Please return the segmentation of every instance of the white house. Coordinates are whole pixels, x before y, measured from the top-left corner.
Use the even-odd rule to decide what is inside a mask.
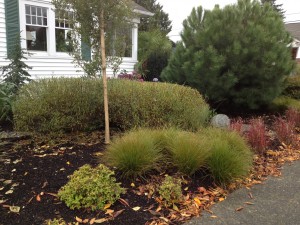
[[[32,67],[30,74],[33,79],[65,76],[68,77],[77,77],[83,75],[83,71],[73,63],[73,59],[62,46],[67,40],[67,34],[70,29],[67,19],[62,22],[55,13],[51,0],[0,0],[0,66],[7,65],[7,52],[14,44],[14,40],[21,31],[21,46],[33,55],[28,57],[27,64]],[[119,69],[125,69],[132,72],[137,61],[138,37],[138,24],[141,18],[136,18],[133,22],[137,25],[132,28],[129,36],[131,40],[130,48],[124,57]],[[153,14],[137,4],[133,3],[135,12],[140,16],[151,16]],[[108,75],[112,75],[112,71],[108,70]]]
[[[299,63],[300,63],[300,23],[287,23],[289,24],[285,24],[286,30],[291,34],[294,39],[292,45],[292,54],[294,59]]]

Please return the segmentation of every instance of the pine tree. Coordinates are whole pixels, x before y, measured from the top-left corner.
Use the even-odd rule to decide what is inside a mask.
[[[141,22],[139,26],[139,30],[142,31],[149,31],[158,29],[164,33],[164,34],[168,34],[172,29],[171,21],[169,19],[169,15],[165,12],[163,10],[163,6],[156,2],[156,0],[135,0],[136,3],[142,6],[151,12],[154,13],[154,16],[141,18]]]
[[[228,107],[255,109],[268,104],[282,92],[284,77],[290,73],[294,65],[291,57],[289,45],[292,39],[285,29],[282,17],[267,4],[262,7],[258,1],[244,0],[239,0],[238,4],[226,6],[223,10],[216,6],[212,11],[204,11],[201,6],[193,10],[191,14],[184,22],[184,28],[181,35],[183,42],[179,45],[171,58],[167,67],[163,72],[161,78],[166,81],[169,81],[187,85],[198,89],[200,93],[206,96],[210,103],[216,106],[223,102]]]
[[[276,0],[261,0],[262,4],[266,4],[267,3],[271,4],[272,7],[284,18],[285,18],[284,14],[285,12],[282,8],[282,4],[276,4]]]

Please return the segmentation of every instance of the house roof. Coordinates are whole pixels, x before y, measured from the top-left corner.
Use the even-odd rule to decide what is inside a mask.
[[[289,24],[285,24],[286,29],[287,29],[295,39],[300,40],[300,23],[287,23]]]
[[[153,13],[152,13],[143,7],[136,3],[132,1],[133,7],[135,12],[145,16],[152,16],[155,14]]]

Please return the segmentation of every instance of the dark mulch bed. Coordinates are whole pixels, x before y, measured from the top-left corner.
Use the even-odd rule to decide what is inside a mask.
[[[69,140],[61,140],[57,141],[64,144],[55,145],[53,142],[51,146],[47,145],[51,140],[44,141],[38,140],[29,140],[16,142],[14,146],[5,151],[4,157],[0,157],[1,163],[3,167],[0,177],[0,225],[7,225],[17,224],[28,225],[41,225],[46,219],[61,218],[68,222],[75,222],[76,217],[84,219],[101,218],[108,217],[104,213],[99,211],[93,212],[86,210],[71,210],[54,196],[62,186],[66,184],[68,180],[68,176],[81,166],[85,164],[96,165],[105,147],[101,141],[88,140],[82,139],[83,143],[73,142],[71,136]],[[153,215],[153,211],[146,210],[150,208],[156,209],[159,205],[155,200],[144,195],[140,195],[136,194],[137,187],[147,181],[143,180],[135,180],[135,188],[130,187],[132,181],[117,179],[122,182],[122,186],[128,188],[127,193],[121,197],[131,206],[118,202],[110,208],[116,212],[120,210],[125,210],[115,218],[102,224],[142,225],[158,216],[163,216],[166,211],[162,210],[159,215]],[[195,177],[190,185],[190,190],[202,186],[206,186],[213,183],[206,180],[200,180]],[[20,206],[20,213],[11,212],[9,206]],[[138,206],[142,208],[135,212],[132,208]],[[6,193],[11,190],[14,191],[10,194]],[[97,140],[101,140],[101,134]]]

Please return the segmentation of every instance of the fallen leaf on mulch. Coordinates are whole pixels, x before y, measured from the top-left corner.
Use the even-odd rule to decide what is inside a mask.
[[[41,200],[41,198],[39,194],[36,196],[36,199],[39,203]]]
[[[9,210],[14,213],[19,213],[21,208],[18,206],[11,206],[10,205]]]
[[[98,219],[94,220],[94,223],[99,223],[97,224],[103,223],[109,220],[106,218],[100,218],[102,219]]]
[[[11,190],[9,190],[6,192],[4,193],[7,195],[14,193],[13,192],[12,188]]]
[[[138,206],[136,207],[131,208],[135,211],[139,211],[141,207]]]
[[[125,212],[125,209],[123,209],[118,211],[114,213],[113,214],[113,218],[115,218],[119,216],[124,210]]]
[[[80,218],[76,216],[75,218],[77,222],[79,222],[80,223],[84,221]]]

